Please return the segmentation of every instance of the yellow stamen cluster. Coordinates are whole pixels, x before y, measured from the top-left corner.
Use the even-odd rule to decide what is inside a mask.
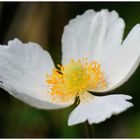
[[[50,88],[50,94],[52,98],[52,101],[59,102],[65,102],[70,100],[74,98],[76,98],[76,96],[80,96],[86,92],[87,91],[94,90],[98,90],[106,88],[107,85],[102,71],[101,72],[100,66],[101,65],[94,61],[88,63],[87,59],[83,59],[77,61],[71,60],[67,65],[63,66],[58,65],[59,69],[53,69],[51,75],[47,75],[47,81],[46,79],[47,84]]]

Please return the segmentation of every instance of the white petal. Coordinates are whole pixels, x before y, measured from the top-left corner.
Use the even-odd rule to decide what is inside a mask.
[[[85,122],[87,119],[90,124],[94,123],[96,124],[104,121],[109,118],[114,114],[118,114],[130,107],[134,105],[126,100],[131,100],[131,97],[127,95],[107,95],[109,96],[105,96],[99,97],[95,96],[92,101],[91,101],[87,103],[80,103],[72,112],[69,117],[68,124],[69,125],[73,125],[84,122]]]
[[[103,64],[104,69],[105,73],[108,78],[108,89],[106,89],[106,91],[111,90],[118,87],[119,86],[128,80],[130,77],[135,71],[139,64],[140,60],[140,25],[136,25],[130,32],[124,41],[122,45],[122,46],[119,47],[116,52],[112,54],[112,56],[109,61]]]
[[[67,26],[65,26],[64,31],[62,38],[62,50],[63,54],[62,59],[62,63],[64,64],[68,63],[71,59],[75,59],[75,60],[86,57],[90,60],[96,60],[96,61],[101,63],[110,58],[109,56],[115,51],[118,46],[120,46],[124,29],[124,23],[123,19],[119,18],[118,14],[114,11],[110,12],[107,10],[102,10],[98,12],[92,11],[94,10],[87,10],[83,15],[79,16],[78,16],[74,19],[71,20]]]
[[[16,39],[13,40],[8,42],[8,46],[4,45],[1,45],[0,48],[0,87],[4,89],[17,98],[35,107],[45,109],[49,109],[62,108],[70,105],[70,103],[66,104],[60,103],[62,104],[56,104],[51,102],[49,94],[47,93],[49,89],[46,84],[45,82],[47,73],[50,74],[52,69],[54,66],[53,62],[49,53],[45,51],[37,44],[33,43],[29,43],[23,44],[20,40]]]

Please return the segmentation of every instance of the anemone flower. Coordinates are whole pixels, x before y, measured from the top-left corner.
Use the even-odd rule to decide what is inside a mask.
[[[0,45],[0,87],[4,89],[12,95],[26,103],[37,108],[44,109],[58,109],[67,107],[73,104],[77,101],[77,106],[70,115],[68,121],[68,125],[73,125],[87,121],[90,124],[103,122],[114,114],[118,114],[130,107],[134,105],[128,101],[132,98],[127,95],[117,94],[109,95],[110,91],[118,87],[128,80],[128,79],[134,72],[138,66],[139,62],[140,46],[140,25],[136,25],[130,32],[124,41],[122,43],[122,40],[125,24],[122,18],[119,17],[116,11],[103,10],[96,12],[93,10],[88,10],[83,14],[78,16],[70,21],[69,24],[65,26],[62,38],[62,64],[55,68],[53,61],[49,53],[41,48],[38,44],[30,42],[28,43],[22,43],[19,39],[15,39],[8,42],[8,45]],[[95,96],[105,92],[109,92],[107,96]],[[91,94],[96,92],[96,95]]]

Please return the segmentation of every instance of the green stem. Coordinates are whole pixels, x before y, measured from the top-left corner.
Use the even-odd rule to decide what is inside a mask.
[[[94,130],[93,125],[89,125],[88,121],[85,122],[86,130],[87,138],[95,138],[95,134]]]

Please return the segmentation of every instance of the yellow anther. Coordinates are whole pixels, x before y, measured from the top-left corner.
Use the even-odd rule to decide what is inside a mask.
[[[82,96],[84,100],[86,99],[86,95],[83,95],[84,93],[90,89],[99,90],[97,89],[102,89],[106,88],[107,84],[102,71],[101,72],[100,64],[94,61],[88,63],[88,60],[86,59],[76,61],[72,60],[66,65],[65,66],[57,65],[59,69],[53,69],[51,75],[47,75],[47,81],[46,79],[47,85],[51,88],[50,95],[52,96],[52,100],[56,102],[65,102],[70,100],[74,98],[76,98],[76,96]]]

